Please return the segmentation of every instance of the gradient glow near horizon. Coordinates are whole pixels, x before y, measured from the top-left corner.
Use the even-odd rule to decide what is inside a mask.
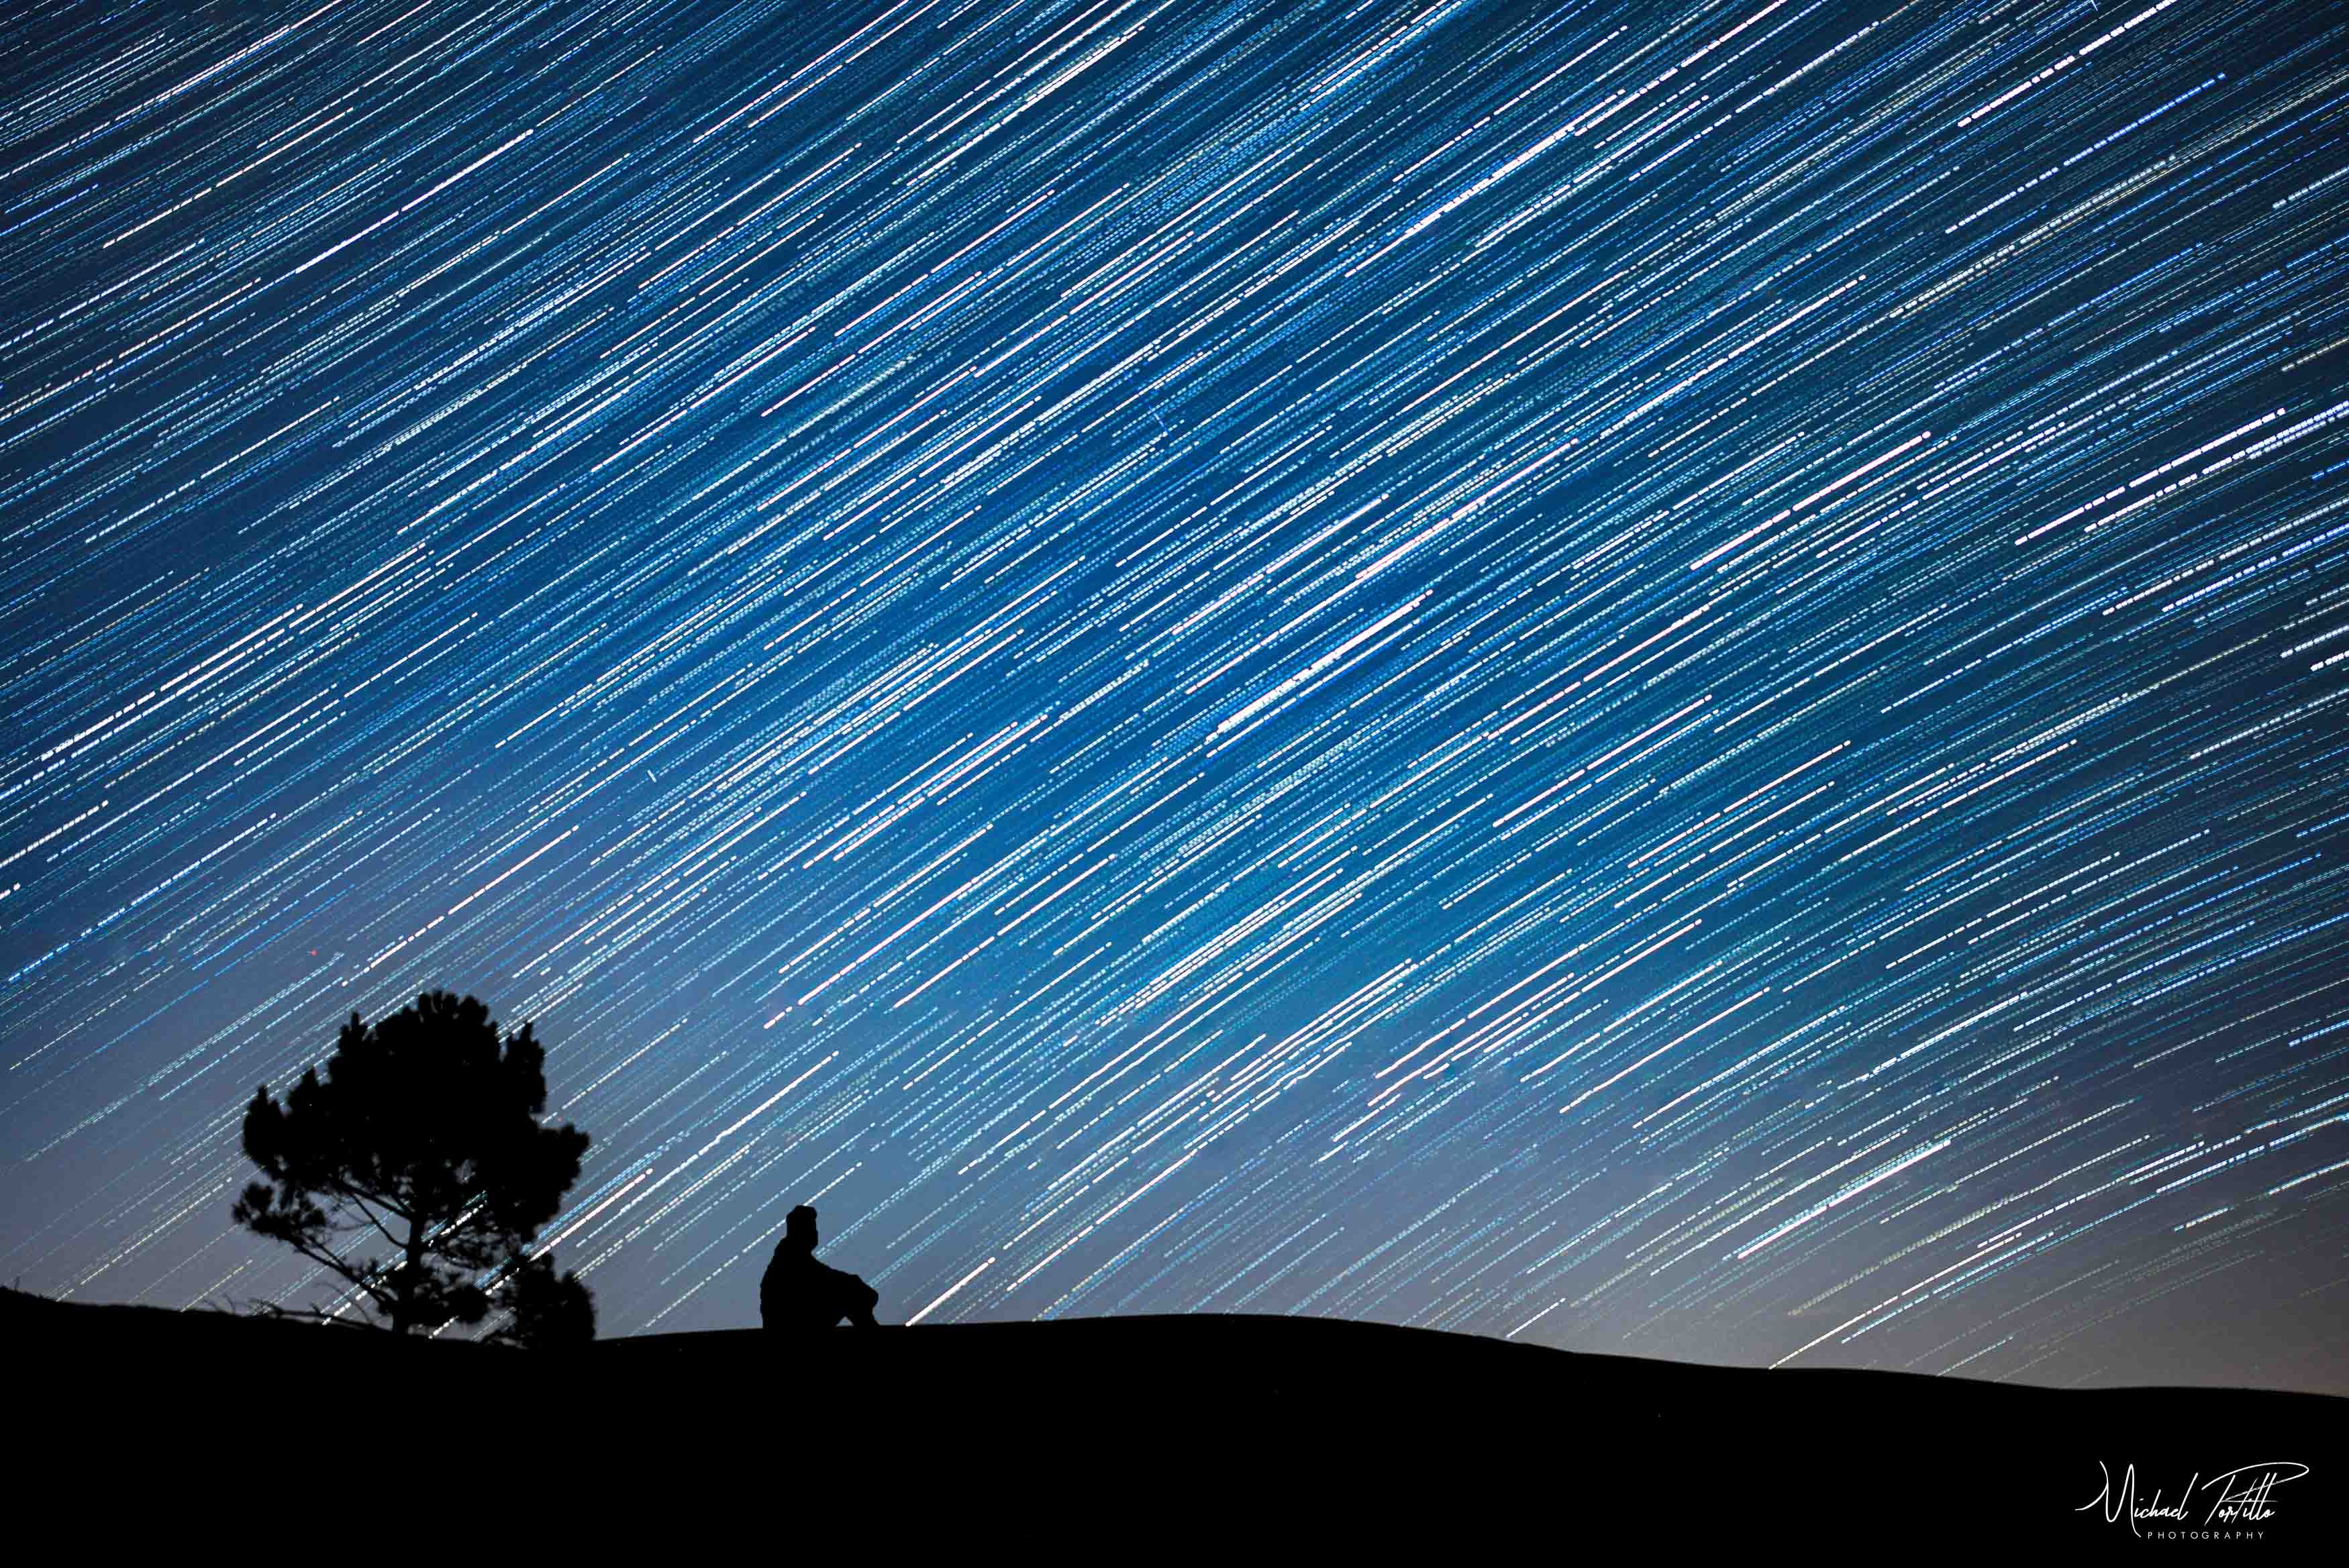
[[[597,1291],[605,1334],[740,1326],[788,1208],[820,1207],[827,1254],[924,1322],[1205,1309],[1374,1317],[1636,1355],[2082,1381],[2197,1377],[2349,1387],[2337,1338],[2349,1213],[2349,14],[2326,5],[1228,3],[324,3],[15,6],[0,27],[0,1275],[81,1300],[331,1302],[320,1278],[230,1233],[243,1103],[427,985],[474,992],[548,1041],[555,1110],[596,1138],[554,1243]]]

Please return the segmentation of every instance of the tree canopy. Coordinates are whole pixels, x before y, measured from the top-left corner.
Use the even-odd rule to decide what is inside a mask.
[[[264,1084],[249,1104],[243,1125],[243,1149],[266,1179],[247,1185],[233,1211],[237,1224],[289,1246],[347,1286],[347,1300],[398,1333],[481,1322],[497,1306],[509,1317],[491,1337],[537,1346],[593,1337],[593,1300],[575,1274],[554,1275],[552,1259],[528,1251],[576,1179],[590,1138],[570,1124],[544,1126],[544,1052],[529,1025],[503,1033],[479,999],[435,990],[372,1026],[354,1012],[323,1068],[308,1068],[279,1104]]]

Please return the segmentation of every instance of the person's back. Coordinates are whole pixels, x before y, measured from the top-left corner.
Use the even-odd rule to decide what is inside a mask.
[[[761,1311],[765,1327],[777,1330],[810,1330],[833,1327],[844,1317],[858,1326],[875,1326],[873,1314],[879,1295],[857,1276],[825,1265],[813,1256],[817,1240],[815,1210],[802,1204],[788,1215],[785,1235],[777,1247],[761,1283]]]

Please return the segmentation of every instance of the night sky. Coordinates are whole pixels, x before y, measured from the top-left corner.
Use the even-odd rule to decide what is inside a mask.
[[[0,1280],[79,1300],[333,1305],[328,1280],[230,1229],[243,1103],[429,985],[474,992],[548,1042],[553,1109],[597,1140],[550,1240],[596,1291],[605,1335],[751,1325],[758,1274],[795,1202],[901,1322],[1207,1310],[1371,1317],[1639,1356],[2075,1381],[2349,1385],[2349,15],[2332,4],[1627,4],[596,0],[30,4],[0,23]]]

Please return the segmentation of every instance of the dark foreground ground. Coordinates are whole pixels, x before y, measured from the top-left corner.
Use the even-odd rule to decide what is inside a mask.
[[[1437,1542],[1470,1555],[1568,1560],[1593,1547],[1766,1546],[1854,1562],[1925,1549],[2333,1554],[2349,1536],[2349,1401],[2311,1395],[2197,1387],[2065,1391],[1886,1373],[1733,1369],[1567,1353],[1477,1337],[1330,1320],[1238,1316],[1139,1317],[833,1332],[792,1344],[750,1330],[611,1339],[572,1353],[531,1353],[212,1314],[77,1305],[0,1292],[0,1341],[12,1348],[10,1434],[26,1444],[9,1474],[28,1500],[86,1491],[145,1501],[191,1484],[200,1501],[171,1508],[196,1544],[284,1529],[307,1507],[333,1527],[307,1543],[336,1556],[376,1510],[442,1521],[482,1508],[545,1547],[612,1546],[638,1527],[659,1532],[663,1560],[698,1560],[719,1536],[792,1543],[806,1530],[844,1530],[874,1553],[898,1534],[959,1540],[984,1562],[1229,1556],[1269,1528],[1289,1541]],[[99,1509],[100,1532],[129,1523]]]

